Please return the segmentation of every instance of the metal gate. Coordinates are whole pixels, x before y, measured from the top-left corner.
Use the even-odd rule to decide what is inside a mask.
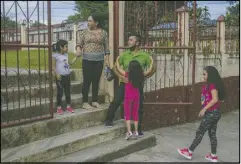
[[[52,74],[52,49],[51,26],[51,1],[2,1],[1,4],[1,127],[6,127],[33,121],[51,118],[53,117],[53,97]],[[29,6],[34,6],[34,9],[31,11]],[[48,35],[42,35],[42,39],[40,36],[43,32]],[[37,40],[34,44],[32,40]]]
[[[152,56],[156,67],[156,73],[145,82],[144,93],[145,97],[144,104],[184,105],[192,105],[194,100],[192,95],[195,95],[194,91],[195,77],[195,57],[196,53],[195,49],[196,31],[196,1],[190,5],[184,1],[128,1],[122,2],[114,1],[114,61],[121,51],[128,48],[127,43],[129,34],[133,32],[138,33],[142,38],[142,44],[141,48]],[[187,87],[191,87],[191,93],[187,91]],[[188,18],[189,16],[193,18]]]

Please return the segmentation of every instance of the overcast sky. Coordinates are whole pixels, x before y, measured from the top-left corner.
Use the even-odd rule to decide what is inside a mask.
[[[60,23],[64,20],[68,18],[68,16],[73,15],[74,15],[75,11],[74,10],[74,1],[53,1],[51,2],[52,24]],[[225,1],[197,1],[197,4],[202,7],[207,6],[211,15],[211,19],[217,19],[217,17],[221,15],[226,13],[226,9],[229,5],[229,3]],[[46,25],[47,19],[47,1],[39,1],[40,9],[39,7],[40,15],[40,22],[45,23]],[[25,18],[23,12],[25,13],[26,15],[27,11],[27,1],[18,1],[18,2],[22,9],[23,13],[20,9],[18,5],[17,9],[18,17],[18,21],[20,22]],[[6,15],[13,19],[16,19],[15,12],[15,7],[14,5],[10,11],[9,10],[10,8],[14,2],[15,1],[5,1],[5,13],[9,13]],[[29,5],[29,13],[33,13],[32,15],[30,19],[33,20],[37,20],[37,9],[33,12],[35,7],[36,7],[37,1],[28,1]],[[3,2],[1,2],[1,12],[3,12]],[[43,2],[45,7],[43,11]],[[43,14],[44,16],[44,22],[43,19]]]

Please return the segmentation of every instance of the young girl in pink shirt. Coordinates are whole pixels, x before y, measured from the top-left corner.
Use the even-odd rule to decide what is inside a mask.
[[[199,117],[203,117],[203,118],[199,127],[196,133],[196,136],[191,145],[189,148],[179,149],[178,150],[179,154],[183,156],[188,159],[192,159],[192,155],[195,148],[198,146],[207,130],[211,143],[211,153],[205,156],[206,159],[212,162],[217,162],[218,158],[216,154],[217,144],[216,131],[218,122],[221,117],[221,114],[219,110],[220,105],[220,101],[224,100],[225,94],[225,90],[223,81],[218,72],[216,68],[212,66],[208,66],[204,68],[203,73],[203,78],[205,83],[202,87],[201,101],[202,109],[199,114]]]
[[[124,114],[126,122],[127,129],[126,138],[124,139],[128,140],[131,138],[136,139],[138,136],[138,114],[140,98],[139,88],[143,85],[144,81],[144,76],[145,76],[152,70],[148,69],[148,70],[143,72],[143,70],[139,62],[135,60],[134,60],[129,63],[128,72],[123,71],[125,70],[120,69],[119,71],[122,75],[127,77],[128,79],[128,83],[125,84],[124,106]],[[133,136],[133,134],[131,130],[130,119],[131,121],[131,115],[134,122],[135,131]]]

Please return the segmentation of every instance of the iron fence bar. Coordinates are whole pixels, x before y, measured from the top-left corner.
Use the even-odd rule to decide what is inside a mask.
[[[34,122],[37,120],[39,121],[49,119],[53,117],[51,115],[47,115],[45,116],[32,117],[32,118],[28,120],[24,119],[23,118],[21,122],[21,119],[17,124],[20,125],[21,125]],[[6,122],[1,123],[1,128],[11,127],[16,125],[16,123],[15,121],[11,121],[13,122],[4,123]]]
[[[167,47],[166,46],[164,47],[165,46],[161,47],[145,46],[147,47],[143,46],[145,47],[141,46],[140,49],[194,49],[194,47],[190,46],[181,46]],[[117,48],[122,49],[129,49],[129,47],[127,46],[120,46]]]
[[[50,112],[53,119],[54,114],[53,103],[53,86],[52,69],[52,44],[51,27],[51,1],[47,1],[47,8],[48,12],[47,10],[48,18],[48,56],[49,62],[48,60],[49,64],[49,98],[50,104],[49,103]]]
[[[32,107],[32,102],[31,98],[32,100],[31,91],[31,74],[30,59],[30,47],[26,47],[28,48],[28,67],[29,71],[28,69],[29,77],[30,77],[28,81],[29,87],[29,92],[30,94],[29,93],[30,102],[29,100],[30,104],[30,107]],[[29,5],[27,0],[26,4],[27,2],[27,22],[26,20],[27,24],[27,35],[28,33],[27,37],[28,35],[27,40],[28,45],[29,43],[29,38],[28,34],[29,36],[30,25],[29,10]],[[32,114],[31,112],[30,118],[31,120]],[[26,100],[25,103],[26,105]]]
[[[29,48],[27,47],[32,48],[48,48],[48,45],[37,45],[23,44],[11,44],[1,43],[1,49],[3,46],[3,48],[7,47],[5,48],[14,47],[19,47],[17,48],[22,47],[23,48],[24,47]]]
[[[46,76],[46,73],[46,66],[47,68],[46,63],[47,59],[46,61],[45,47],[44,50],[44,70]],[[45,75],[44,78],[45,83],[44,81],[45,87],[44,91],[45,95],[44,93],[45,101],[45,105],[46,103],[46,91],[47,93],[46,86],[46,81],[47,79]],[[43,23],[45,20],[45,13],[44,15],[45,11],[45,8],[44,7],[45,1],[41,1],[44,3],[42,3],[43,11]],[[48,33],[49,35],[49,30]],[[45,46],[45,41],[44,44]],[[52,33],[51,34],[52,36]]]
[[[193,25],[194,23],[193,30],[193,34],[194,32],[193,39],[193,48],[194,46],[193,53],[193,59],[192,63],[193,61],[192,68],[192,93],[193,97],[192,95],[193,101],[192,101],[194,105],[195,101],[195,97],[194,99],[195,93],[195,69],[196,65],[195,67],[196,63],[196,0],[194,1],[193,18]]]
[[[17,77],[18,92],[18,111],[20,114],[20,80],[19,76],[20,78],[19,63],[19,49],[17,49],[17,75],[18,79]],[[16,34],[18,34],[17,22],[17,3],[15,0],[14,4],[15,2],[15,10],[16,16],[15,14],[16,18]],[[18,40],[18,35],[16,36],[16,40]],[[20,118],[19,116],[19,120],[20,122]],[[21,39],[20,40],[21,42]]]
[[[38,58],[39,62],[38,60],[39,68],[39,72],[38,70],[39,74],[39,79],[38,77],[39,83],[39,90],[41,91],[41,77],[40,68],[41,70],[40,65],[40,59],[41,61],[40,56],[40,49],[38,46]],[[39,24],[40,20],[39,7],[39,1],[37,1],[37,6],[36,4],[38,16],[37,17],[37,21]],[[40,29],[38,24],[38,44],[39,46],[40,44],[40,39],[39,34],[40,36]],[[39,99],[40,105],[41,106],[41,92],[40,93]],[[40,110],[40,112],[42,115],[42,107]],[[36,96],[35,98],[35,105],[36,103]]]
[[[7,85],[8,83],[8,79],[6,77],[8,77],[7,66],[7,61],[6,48],[4,51],[5,64],[5,79],[6,93],[6,97],[8,97],[8,89]],[[3,1],[3,14],[4,18],[3,21],[4,31],[6,31],[5,16],[6,18],[5,11],[5,1]],[[8,110],[8,100],[6,100],[7,112]],[[6,41],[6,36],[4,33],[4,41]],[[7,124],[9,120],[7,118]]]

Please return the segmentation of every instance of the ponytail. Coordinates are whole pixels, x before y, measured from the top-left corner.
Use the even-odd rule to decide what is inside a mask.
[[[63,47],[69,43],[65,40],[60,40],[58,41],[57,42],[57,43],[52,45],[52,48],[53,52],[60,52],[61,48],[62,47]]]
[[[57,51],[57,44],[53,44],[52,47],[52,51],[55,52]]]

